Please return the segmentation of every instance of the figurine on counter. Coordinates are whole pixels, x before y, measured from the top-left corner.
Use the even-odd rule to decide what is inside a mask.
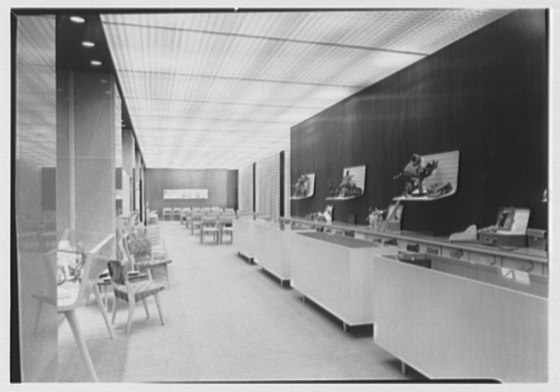
[[[333,205],[327,205],[325,211],[323,212],[317,212],[311,213],[306,215],[306,219],[313,220],[313,221],[322,222],[326,223],[331,224],[333,219],[332,216]],[[316,229],[319,231],[323,231],[322,227]]]
[[[378,230],[382,228],[383,223],[385,219],[386,210],[381,210],[376,207],[373,209],[370,207],[368,210],[369,215],[367,217],[368,223],[370,228]]]
[[[404,197],[411,197],[424,196],[427,194],[424,189],[423,185],[423,181],[433,173],[438,166],[438,161],[434,160],[430,162],[425,162],[421,156],[417,154],[413,154],[409,162],[405,167],[402,172],[393,177],[394,180],[404,177],[405,179]]]

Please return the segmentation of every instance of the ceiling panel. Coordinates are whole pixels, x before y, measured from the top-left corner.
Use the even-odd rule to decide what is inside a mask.
[[[102,15],[101,19],[133,125],[143,152],[147,168],[238,168],[288,148],[291,127],[354,93],[422,59],[438,50],[507,14],[511,10],[437,10],[400,10],[296,12],[156,13]]]

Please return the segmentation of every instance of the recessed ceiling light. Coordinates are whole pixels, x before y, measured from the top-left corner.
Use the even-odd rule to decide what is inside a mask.
[[[85,23],[85,18],[84,18],[80,16],[76,16],[74,15],[69,17],[72,22],[80,24]]]
[[[102,62],[98,60],[91,60],[90,63],[92,66],[101,66],[102,64]]]
[[[95,45],[95,43],[91,41],[82,41],[82,46],[88,48],[93,48]]]

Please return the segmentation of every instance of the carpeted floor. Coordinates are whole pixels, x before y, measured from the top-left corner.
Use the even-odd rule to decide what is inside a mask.
[[[280,286],[278,281],[236,255],[235,245],[202,245],[177,222],[160,222],[168,254],[174,261],[169,267],[170,286],[160,295],[166,325],[161,326],[153,298],[148,299],[151,318],[147,320],[142,305],[138,305],[130,336],[124,333],[127,316],[126,304],[120,302],[116,321],[113,326],[114,340],[110,339],[98,309],[92,299],[87,307],[79,308],[78,317],[100,382],[152,382],[291,381],[410,380],[419,377],[413,373],[401,374],[399,361],[374,344],[370,330],[361,328],[345,333],[338,321],[311,303],[302,301],[294,290]],[[59,360],[58,381],[63,382],[91,381],[79,354],[68,324],[64,321],[59,326]],[[164,276],[160,273],[154,277],[165,283]],[[113,303],[110,294],[109,307]]]

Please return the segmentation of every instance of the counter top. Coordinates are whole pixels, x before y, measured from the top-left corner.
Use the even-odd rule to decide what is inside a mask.
[[[342,231],[350,231],[389,240],[393,239],[414,242],[420,242],[427,245],[436,246],[473,252],[479,252],[496,256],[516,259],[544,264],[548,264],[548,252],[525,248],[520,248],[513,250],[508,250],[497,247],[471,242],[449,242],[448,237],[439,237],[408,231],[381,231],[372,229],[365,225],[354,225],[346,223],[333,222],[331,224],[323,222],[312,221],[302,218],[286,217],[279,220],[286,224],[295,224],[316,227],[322,227]]]

